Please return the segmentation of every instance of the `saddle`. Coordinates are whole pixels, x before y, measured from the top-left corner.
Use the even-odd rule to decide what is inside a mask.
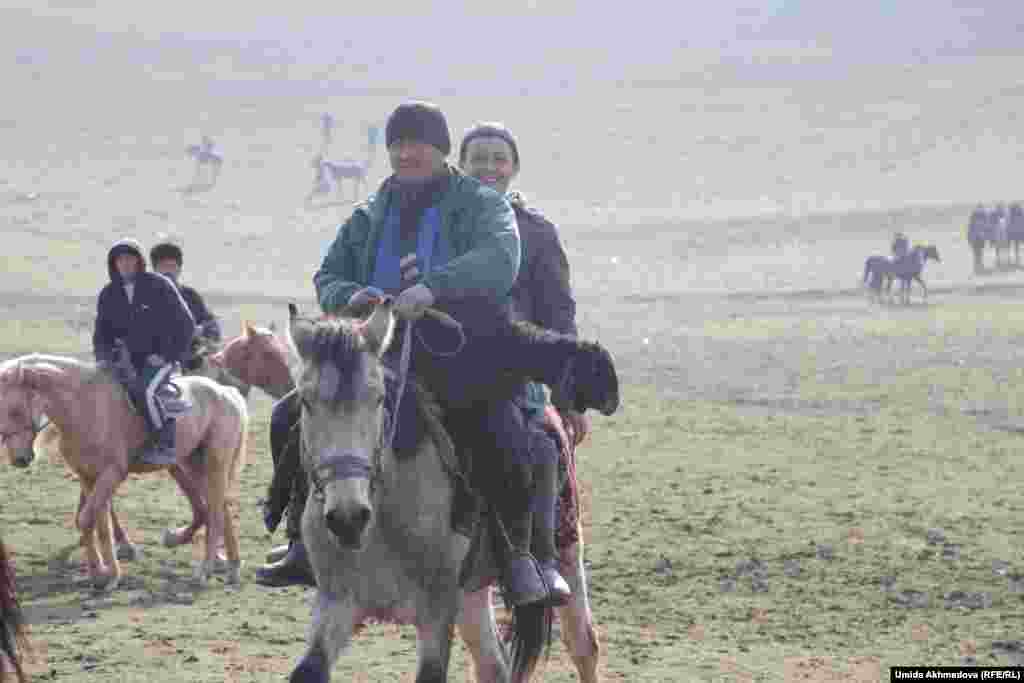
[[[157,389],[156,397],[166,418],[171,419],[179,417],[187,413],[192,409],[193,405],[185,396],[181,387],[176,381],[178,377],[173,377]],[[144,407],[140,404],[141,398],[137,393],[137,379],[133,368],[119,365],[114,367],[113,376],[123,390],[130,407],[134,413],[140,415]]]

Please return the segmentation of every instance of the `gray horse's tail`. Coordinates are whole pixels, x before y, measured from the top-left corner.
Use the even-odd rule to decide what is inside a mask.
[[[512,607],[510,629],[506,636],[509,647],[513,676],[513,680],[528,681],[542,656],[549,656],[552,640],[553,608],[535,604]],[[499,566],[504,563],[505,554],[508,549],[507,545],[498,541],[499,538],[507,538],[495,511],[488,515],[494,556]],[[503,593],[506,587],[499,576],[499,584]]]
[[[512,610],[510,651],[514,680],[528,680],[542,656],[549,654],[552,636],[553,608],[536,604],[516,606]]]

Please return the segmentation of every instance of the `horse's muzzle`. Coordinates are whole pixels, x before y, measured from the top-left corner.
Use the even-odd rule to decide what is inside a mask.
[[[341,545],[348,548],[361,548],[364,533],[369,524],[371,517],[371,509],[364,505],[358,505],[348,515],[337,509],[332,509],[325,512],[325,522],[327,527],[336,537]]]

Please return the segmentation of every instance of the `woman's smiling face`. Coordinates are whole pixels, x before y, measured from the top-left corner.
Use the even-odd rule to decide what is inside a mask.
[[[483,136],[472,139],[466,146],[464,157],[459,161],[463,171],[502,194],[506,194],[513,179],[519,170],[512,148],[504,139],[494,136]]]

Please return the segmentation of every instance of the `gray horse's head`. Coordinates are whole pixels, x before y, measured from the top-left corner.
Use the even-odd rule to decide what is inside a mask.
[[[360,548],[373,513],[370,494],[370,482],[376,466],[384,416],[385,381],[380,358],[390,344],[394,328],[392,305],[389,301],[377,305],[367,319],[338,318],[327,320],[314,320],[300,317],[294,305],[290,306],[289,338],[303,365],[296,390],[302,403],[301,430],[305,464],[314,484],[314,495],[322,496],[325,525],[345,547]]]

